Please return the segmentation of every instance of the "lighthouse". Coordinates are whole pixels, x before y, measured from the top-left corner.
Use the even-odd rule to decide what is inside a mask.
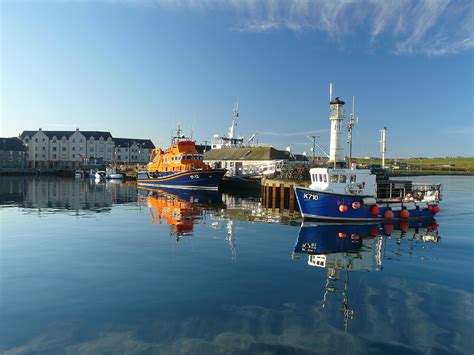
[[[335,166],[340,167],[345,164],[345,160],[343,146],[343,131],[344,109],[344,104],[346,103],[337,97],[330,101],[330,113],[329,117],[331,124],[330,144],[329,163],[333,163]]]

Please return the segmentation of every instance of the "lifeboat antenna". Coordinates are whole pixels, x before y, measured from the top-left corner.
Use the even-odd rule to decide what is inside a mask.
[[[330,82],[329,91],[329,101],[332,101],[332,82]]]
[[[358,123],[358,117],[355,116],[355,96],[353,96],[352,105],[352,112],[350,115],[349,121],[347,124],[348,133],[349,153],[349,163],[351,166],[352,160],[352,134],[353,128],[356,123]]]

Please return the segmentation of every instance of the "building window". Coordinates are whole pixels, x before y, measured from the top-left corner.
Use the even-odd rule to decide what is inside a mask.
[[[35,154],[35,158],[38,158],[38,154]]]
[[[72,154],[72,158],[75,158],[75,154]]]
[[[62,151],[65,152],[66,151],[66,147],[62,147]]]
[[[56,151],[57,149],[57,147],[53,147],[53,149],[51,150]]]
[[[77,148],[73,146],[72,148],[72,152],[73,151],[77,150],[74,148]]]
[[[53,154],[53,158],[56,158],[58,156],[55,154]]]
[[[35,138],[35,142],[38,142],[38,138]]]

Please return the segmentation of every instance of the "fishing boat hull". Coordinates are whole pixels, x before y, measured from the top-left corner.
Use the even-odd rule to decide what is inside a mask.
[[[137,176],[137,182],[138,186],[151,188],[162,187],[186,189],[194,189],[217,190],[220,183],[226,171],[225,169],[204,169],[200,170],[194,170],[175,173],[155,174],[156,175],[146,172],[139,172]]]
[[[369,196],[364,196],[337,194],[312,190],[307,188],[299,187],[295,187],[294,190],[302,217],[307,220],[355,221],[378,221],[390,219],[398,220],[402,219],[423,218],[432,218],[439,210],[436,203],[418,202],[378,201]],[[391,218],[387,218],[387,210],[392,212]],[[408,218],[406,212],[401,211],[408,211]]]

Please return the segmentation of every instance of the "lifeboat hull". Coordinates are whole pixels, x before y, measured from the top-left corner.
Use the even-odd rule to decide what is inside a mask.
[[[150,188],[157,187],[162,187],[188,189],[217,190],[220,183],[226,172],[226,169],[204,169],[200,170],[195,170],[172,173],[156,173],[154,174],[146,172],[139,172],[137,176],[137,185]]]

